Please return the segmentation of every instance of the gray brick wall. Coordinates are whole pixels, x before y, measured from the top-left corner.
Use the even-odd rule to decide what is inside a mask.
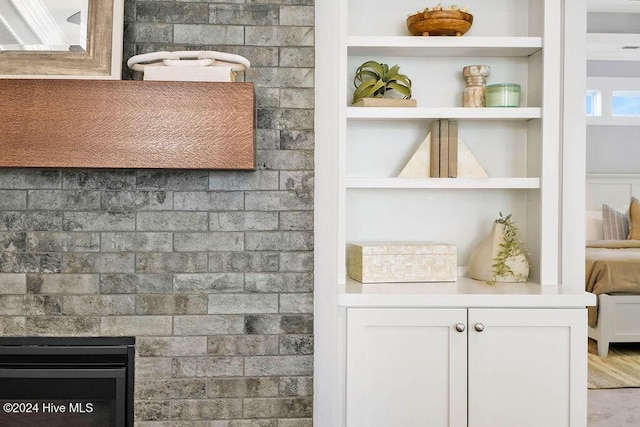
[[[126,1],[124,57],[159,50],[221,50],[248,56],[253,66],[241,79],[255,83],[258,107],[257,172],[203,171],[0,169],[0,334],[7,336],[107,336],[132,335],[137,337],[135,416],[137,426],[226,427],[311,427],[313,371],[313,164],[314,0]],[[122,78],[140,78],[125,69]]]

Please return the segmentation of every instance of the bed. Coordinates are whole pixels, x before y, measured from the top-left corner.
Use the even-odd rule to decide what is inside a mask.
[[[597,306],[589,308],[589,337],[597,341],[598,355],[606,358],[610,343],[623,342],[640,342],[640,240],[630,240],[619,238],[605,240],[602,219],[603,205],[614,206],[618,211],[626,214],[625,210],[633,194],[640,194],[640,175],[589,175],[587,179],[587,209],[585,289],[597,295],[598,299]]]
[[[598,306],[589,308],[589,336],[597,341],[599,356],[606,357],[610,342],[633,342],[640,341],[640,240],[598,240],[587,242],[585,286],[587,291],[598,295]]]

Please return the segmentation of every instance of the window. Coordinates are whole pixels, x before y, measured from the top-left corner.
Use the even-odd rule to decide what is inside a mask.
[[[601,116],[601,92],[597,90],[587,90],[586,95],[586,116],[591,117],[597,116]]]
[[[613,91],[612,96],[612,117],[640,117],[640,91]]]

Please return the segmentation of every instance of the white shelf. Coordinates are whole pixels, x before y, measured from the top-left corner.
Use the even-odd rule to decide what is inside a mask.
[[[582,307],[595,305],[596,296],[576,288],[551,285],[542,285],[535,283],[499,283],[491,285],[461,275],[456,282],[390,283],[363,284],[349,278],[338,296],[338,305],[350,307],[454,307],[548,307]]]
[[[468,108],[460,107],[438,108],[423,108],[419,107],[413,108],[399,107],[347,107],[346,115],[348,119],[427,119],[431,118],[436,119],[442,118],[457,119],[482,120],[526,120],[537,119],[541,117],[541,108],[534,107],[504,108]]]
[[[347,39],[348,55],[353,56],[369,56],[373,55],[398,56],[446,56],[469,57],[527,57],[542,49],[542,38],[538,37],[426,37],[414,36],[378,37],[352,36]]]
[[[418,178],[346,178],[346,187],[349,189],[540,189],[540,178],[430,178],[426,179]]]

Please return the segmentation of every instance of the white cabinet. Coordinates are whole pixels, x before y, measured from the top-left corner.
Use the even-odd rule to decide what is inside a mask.
[[[347,427],[431,426],[435,427],[454,426],[466,426],[467,344],[466,333],[456,332],[455,325],[466,325],[467,314],[465,309],[400,310],[394,309],[349,309],[347,316],[348,331],[347,382]]]
[[[584,372],[586,364],[586,311],[582,309],[511,309],[495,308],[420,309],[348,308],[347,313],[347,392],[346,427],[387,427],[393,425],[408,427],[441,427],[576,426],[584,426],[586,421],[584,410]]]
[[[582,427],[586,425],[586,373],[587,355],[585,335],[586,331],[586,309],[469,309],[468,358],[468,393],[469,427],[502,426],[567,426]]]

